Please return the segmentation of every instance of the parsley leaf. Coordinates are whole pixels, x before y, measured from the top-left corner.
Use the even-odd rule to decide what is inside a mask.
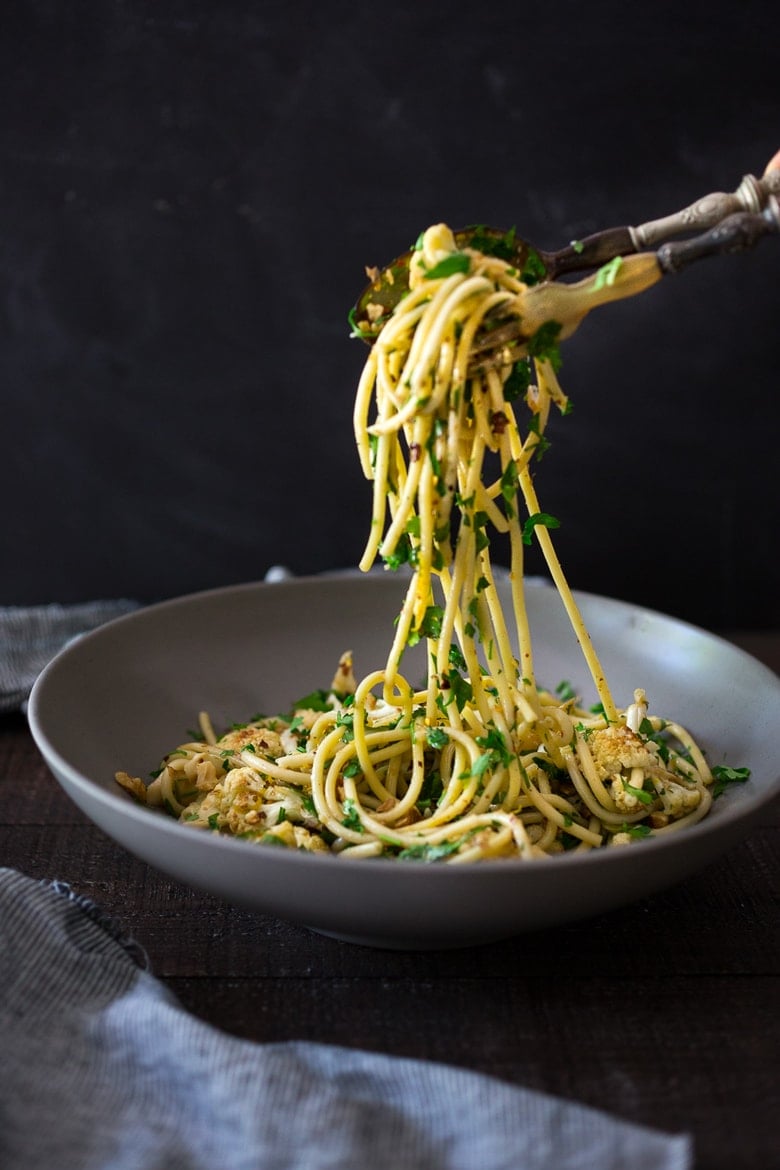
[[[536,526],[540,526],[549,529],[554,529],[560,527],[560,522],[556,517],[544,512],[539,512],[528,517],[523,526],[522,539],[524,544],[530,545],[532,539],[533,531]]]
[[[426,730],[426,735],[429,746],[436,750],[442,749],[449,741],[449,737],[447,733],[443,728],[435,727],[431,727]]]
[[[464,253],[457,252],[447,256],[425,272],[425,279],[430,280],[448,277],[456,273],[467,273],[471,265],[471,258]]]
[[[425,637],[436,638],[440,637],[444,613],[443,609],[437,605],[432,605],[427,607],[420,623],[419,630],[420,635]]]
[[[527,344],[528,353],[533,357],[549,361],[553,369],[557,372],[560,368],[562,363],[559,345],[559,336],[562,328],[561,323],[551,320],[544,323],[529,340]]]
[[[505,508],[508,518],[511,519],[515,516],[515,511],[514,506],[516,499],[519,477],[515,460],[510,460],[507,464],[500,478],[500,487],[501,493],[505,502]]]
[[[514,364],[503,386],[504,401],[512,402],[526,394],[530,385],[531,377],[531,366],[528,358],[522,358]]]
[[[638,788],[623,780],[623,787],[625,792],[631,795],[644,804],[647,805],[654,803],[655,796],[649,792],[642,788]]]
[[[348,322],[351,327],[350,338],[357,338],[363,340],[373,340],[376,336],[379,330],[378,326],[371,327],[364,323],[358,321],[356,314],[358,309],[354,307],[348,312]]]
[[[306,710],[323,711],[327,711],[331,710],[331,705],[328,701],[329,691],[322,689],[318,689],[304,696],[295,702],[292,707],[292,711],[301,709]]]
[[[622,265],[623,261],[621,256],[616,256],[597,271],[594,284],[594,291],[598,290],[604,287],[614,285],[618,272]]]
[[[463,655],[459,647],[454,643],[449,647],[448,660],[451,666],[464,671],[467,669],[467,664]]]
[[[515,259],[516,235],[516,228],[514,227],[502,235],[496,235],[482,225],[475,225],[471,230],[472,234],[468,242],[470,247],[486,256],[492,256],[508,261]]]
[[[397,571],[402,565],[407,563],[412,565],[416,564],[418,557],[418,553],[412,544],[407,534],[402,534],[397,543],[393,552],[383,557],[386,567],[392,571]]]
[[[637,839],[643,839],[649,837],[652,833],[650,826],[642,823],[631,824],[625,823],[616,831],[627,834],[631,837]]]
[[[735,768],[719,765],[711,769],[714,781],[712,792],[715,798],[723,794],[728,786],[735,783],[744,783],[750,778],[750,768],[744,767]]]
[[[364,830],[355,802],[348,798],[344,801],[343,808],[345,814],[341,822],[344,827],[353,831],[362,833]]]
[[[520,275],[521,281],[527,285],[532,286],[545,280],[547,275],[545,266],[539,253],[533,248],[529,247],[528,253]]]
[[[354,741],[354,714],[341,711],[337,713],[336,726],[342,728],[342,743],[348,743]]]
[[[443,698],[444,708],[454,700],[459,711],[472,699],[473,693],[471,685],[466,679],[462,677],[456,669],[451,669],[444,676],[441,683],[441,689],[444,693]]]

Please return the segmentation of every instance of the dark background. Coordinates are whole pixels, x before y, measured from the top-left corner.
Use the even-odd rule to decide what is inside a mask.
[[[136,0],[68,4],[36,0],[4,7],[0,55],[0,372],[2,425],[0,604],[24,604],[128,595],[144,601],[260,577],[276,562],[303,574],[355,563],[362,551],[370,505],[351,436],[351,406],[364,349],[348,337],[347,312],[364,284],[364,265],[391,260],[431,222],[512,224],[539,246],[553,248],[611,223],[639,222],[675,210],[710,190],[734,190],[745,172],[759,173],[780,144],[777,4],[752,2],[715,9],[709,4],[531,3],[377,5]],[[557,545],[572,585],[646,604],[714,628],[776,626],[780,620],[777,556],[778,300],[779,243],[770,239],[751,254],[709,261],[634,300],[593,315],[565,347],[562,380],[576,409],[557,423],[536,480],[543,508],[562,519]]]

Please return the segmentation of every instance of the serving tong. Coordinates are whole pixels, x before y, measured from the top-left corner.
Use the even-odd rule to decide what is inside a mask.
[[[637,294],[670,273],[677,273],[702,258],[748,250],[766,235],[780,234],[780,151],[776,154],[760,179],[748,173],[733,193],[711,192],[678,212],[635,226],[618,226],[599,231],[554,252],[539,251],[513,233],[476,225],[454,232],[457,249],[497,250],[529,286],[522,314],[500,317],[500,310],[487,318],[475,338],[469,373],[513,361],[513,352],[528,341],[545,320],[556,320],[561,326],[561,337],[569,336],[588,312],[599,304]],[[414,248],[384,268],[367,270],[371,278],[350,316],[356,335],[371,345],[397,305],[409,291],[409,267]],[[561,276],[590,271],[593,275],[575,283],[560,281]]]

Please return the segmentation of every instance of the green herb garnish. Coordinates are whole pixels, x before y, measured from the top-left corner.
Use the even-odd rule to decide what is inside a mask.
[[[530,385],[531,379],[531,366],[528,358],[522,358],[513,365],[512,369],[503,386],[504,401],[511,402],[525,395]]]
[[[560,368],[562,363],[560,354],[559,337],[562,327],[560,323],[552,320],[543,324],[530,339],[527,344],[528,353],[535,358],[548,361],[556,373]]]
[[[524,544],[530,545],[534,529],[538,526],[550,529],[554,529],[560,527],[560,521],[550,514],[543,512],[539,512],[528,517],[523,526],[522,539]]]
[[[457,252],[447,256],[424,273],[425,279],[430,280],[448,277],[457,273],[467,273],[471,265],[471,258],[464,253]]]
[[[350,830],[361,833],[364,831],[360,816],[354,801],[348,798],[344,801],[343,808],[345,814],[341,822],[344,827]]]
[[[597,271],[593,287],[595,291],[607,286],[614,285],[618,272],[622,266],[623,260],[621,256],[616,256]]]
[[[745,783],[750,777],[750,769],[746,767],[733,768],[728,766],[718,765],[711,769],[714,782],[712,792],[715,798],[723,794],[727,787],[735,783]]]
[[[534,248],[529,247],[527,256],[520,275],[521,281],[527,285],[532,286],[545,280],[547,275],[546,269],[539,253]]]

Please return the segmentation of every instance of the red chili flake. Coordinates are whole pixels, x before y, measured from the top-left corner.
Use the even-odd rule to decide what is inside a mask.
[[[491,413],[491,429],[492,433],[499,435],[503,434],[508,424],[508,418],[503,412],[500,411]]]
[[[421,452],[421,447],[419,443],[415,442],[410,444],[409,452],[410,462],[416,462],[420,458]]]

